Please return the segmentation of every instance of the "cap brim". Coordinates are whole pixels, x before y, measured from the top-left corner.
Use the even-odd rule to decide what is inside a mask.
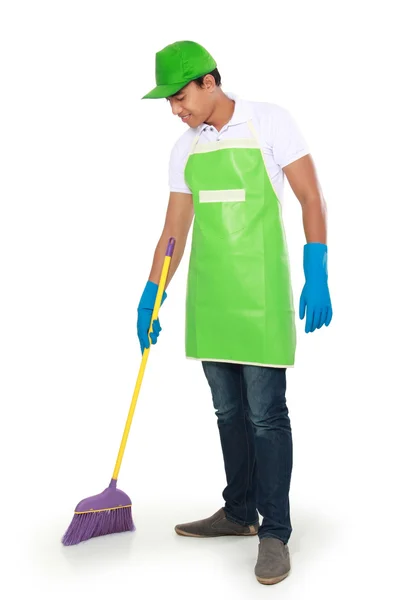
[[[184,82],[173,84],[163,85],[159,85],[149,92],[149,93],[142,97],[142,99],[155,99],[166,98],[174,94],[186,86],[190,82]]]

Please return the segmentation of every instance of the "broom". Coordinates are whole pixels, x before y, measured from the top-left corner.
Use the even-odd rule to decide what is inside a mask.
[[[150,340],[149,348],[145,348],[143,354],[138,376],[131,403],[117,459],[109,487],[99,494],[83,499],[76,507],[72,521],[62,539],[63,545],[67,546],[74,545],[94,537],[126,531],[132,531],[136,530],[132,517],[132,504],[128,495],[117,487],[117,480],[131,424],[139,393],[151,345]],[[152,327],[153,321],[157,318],[175,245],[175,238],[171,237],[169,240],[161,275],[150,325],[149,334],[153,331]]]

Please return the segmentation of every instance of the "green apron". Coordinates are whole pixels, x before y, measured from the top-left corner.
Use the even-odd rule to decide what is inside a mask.
[[[293,367],[296,347],[296,334],[289,262],[280,204],[269,178],[253,124],[247,121],[253,136],[248,139],[230,139],[207,143],[198,143],[199,135],[194,140],[185,168],[185,179],[192,192],[195,212],[187,284],[186,309],[186,357],[195,359],[280,367]]]

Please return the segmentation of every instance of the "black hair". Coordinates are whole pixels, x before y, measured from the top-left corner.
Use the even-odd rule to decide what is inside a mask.
[[[198,87],[202,87],[203,85],[204,78],[209,74],[213,76],[215,80],[216,86],[221,86],[221,76],[217,68],[216,67],[213,71],[193,80],[192,80]],[[174,97],[181,94],[183,88],[180,88],[182,89],[177,91],[177,92],[166,98],[167,102],[169,97]]]
[[[216,86],[221,86],[221,76],[217,68],[214,69],[214,70],[194,80],[195,83],[200,87],[202,87],[204,79],[205,76],[209,74],[213,76],[215,80]]]

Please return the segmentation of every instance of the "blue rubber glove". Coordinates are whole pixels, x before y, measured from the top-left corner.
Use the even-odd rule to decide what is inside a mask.
[[[137,331],[142,354],[143,354],[145,348],[149,348],[149,330],[156,297],[158,289],[158,285],[154,282],[148,281],[141,297],[138,308]],[[153,331],[150,335],[152,344],[156,344],[158,336],[161,330],[159,319],[155,319],[153,323]],[[161,304],[161,306],[167,296],[166,292],[164,291]]]
[[[304,247],[303,267],[306,281],[301,294],[299,315],[302,320],[307,309],[305,332],[308,333],[320,328],[324,325],[328,326],[332,318],[332,306],[327,282],[328,278],[327,263],[327,245],[319,243],[308,243]]]

